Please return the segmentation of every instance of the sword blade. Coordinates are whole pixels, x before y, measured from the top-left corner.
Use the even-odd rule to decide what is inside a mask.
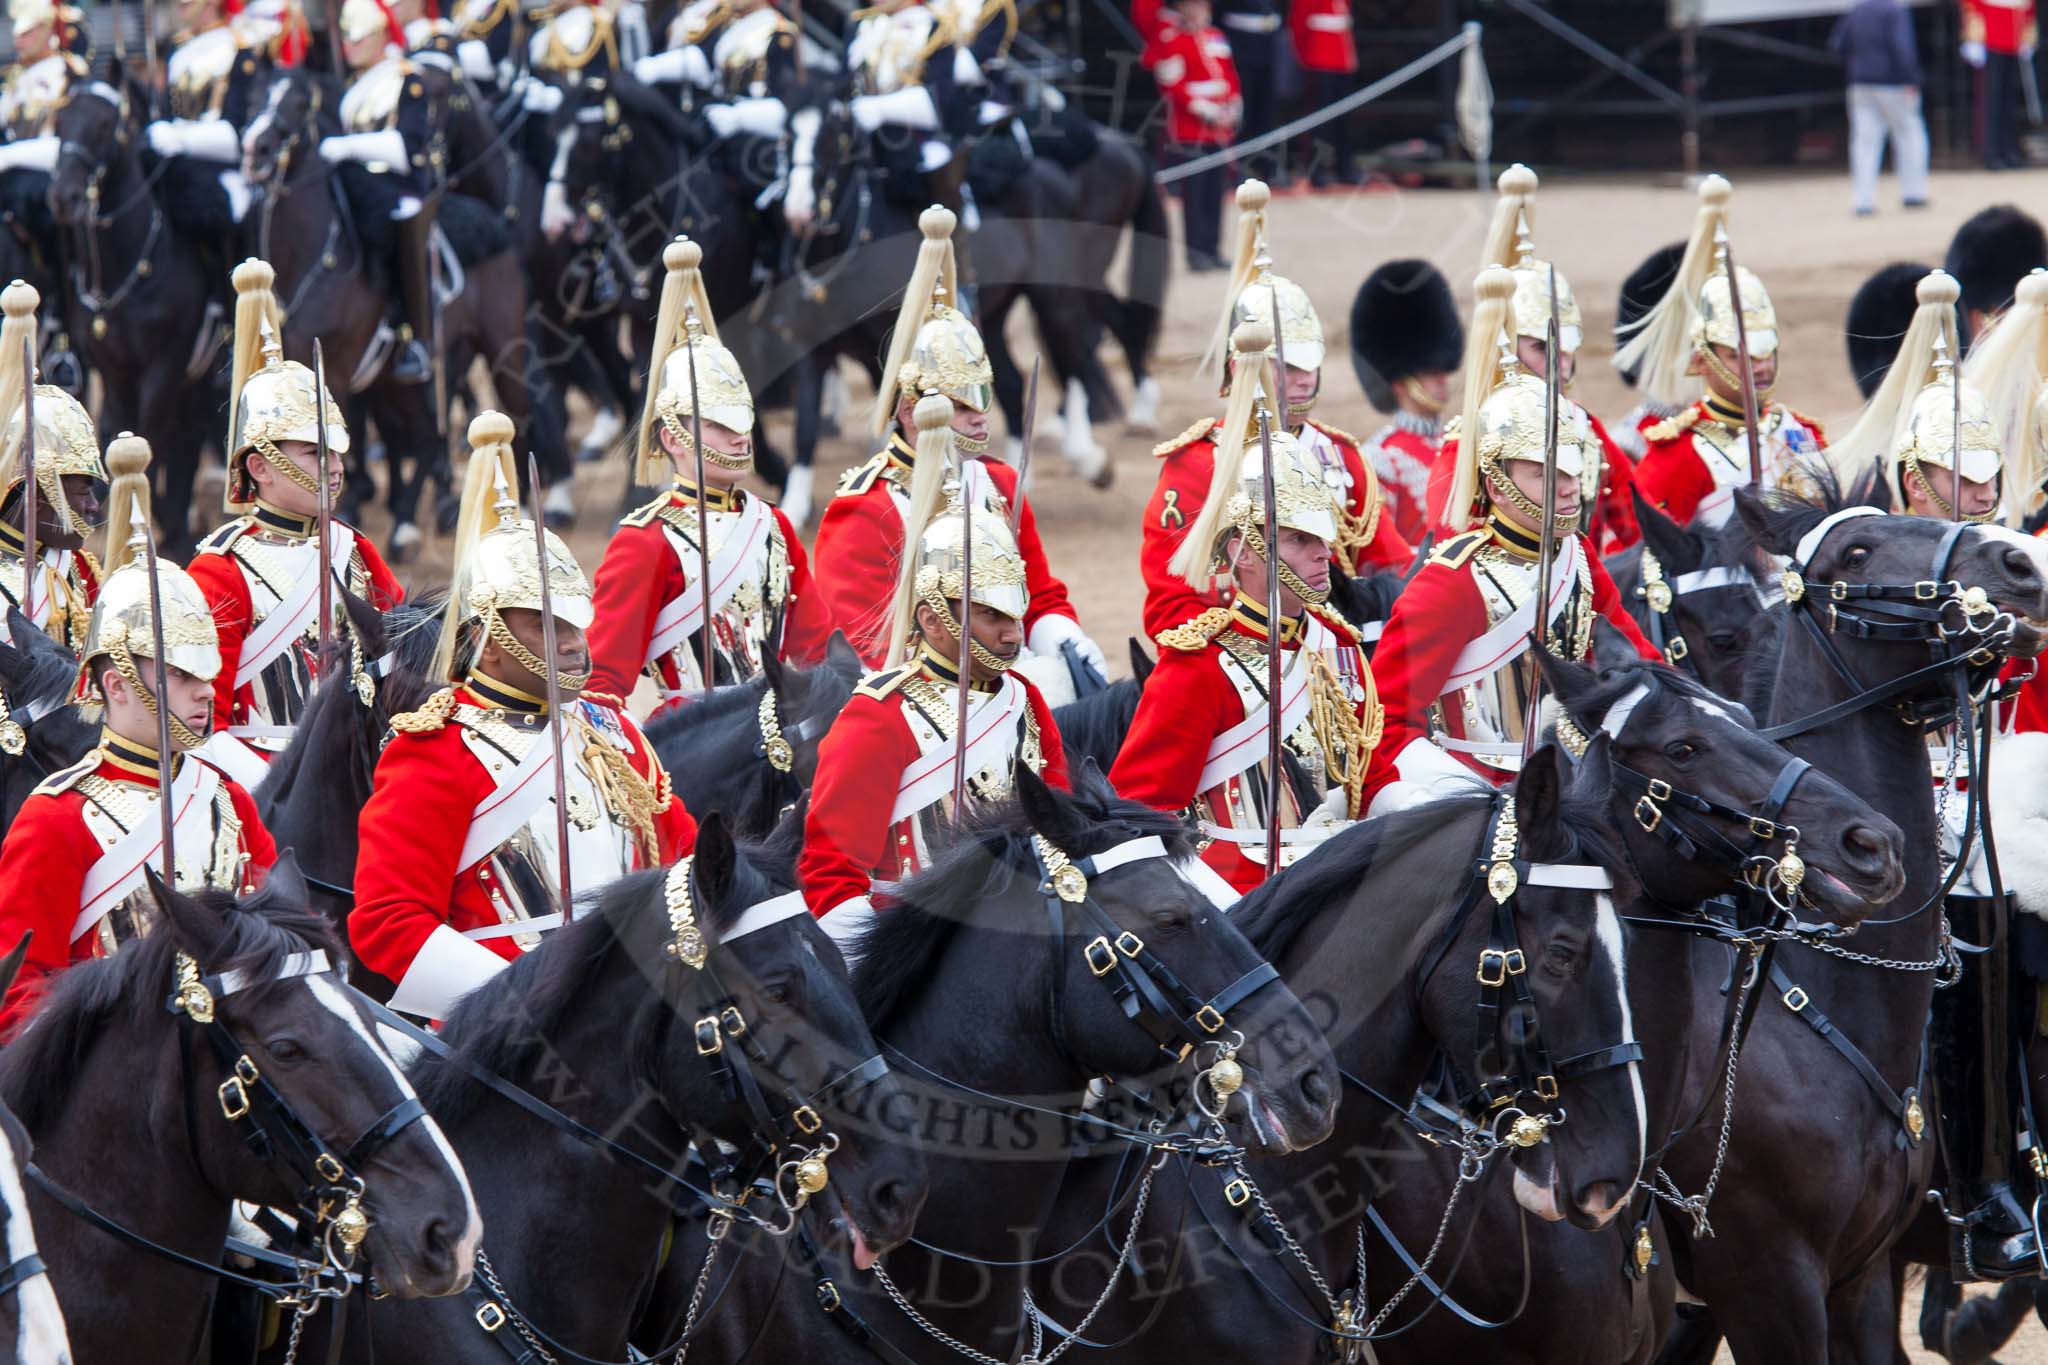
[[[1281,629],[1277,496],[1271,413],[1262,406],[1258,412],[1263,477],[1262,522],[1267,551],[1266,562],[1268,759],[1266,857],[1262,878],[1270,878],[1278,871],[1281,847],[1279,806],[1283,795],[1283,775],[1281,766],[1282,680],[1280,637]],[[1273,400],[1284,428],[1288,419],[1287,364],[1277,285],[1269,285],[1275,376]]]
[[[34,410],[35,371],[31,337],[23,337],[22,370],[25,379],[23,401],[24,429],[22,452],[24,480],[23,489],[24,580],[21,600],[23,613],[33,621],[35,617],[34,601],[38,561],[37,531],[39,519]]]
[[[1014,537],[1019,533],[1027,479],[1031,462],[1042,355],[1035,357],[1024,396],[1020,428],[1021,443],[1016,488],[1016,496],[1010,509],[1010,528]]]
[[[557,639],[550,578],[550,563],[544,522],[541,516],[539,471],[536,458],[528,451],[529,484],[534,502],[533,522],[541,588],[543,649],[545,653],[543,676],[549,723],[549,738],[554,754],[553,780],[558,857],[560,908],[566,922],[573,917],[573,888],[570,859],[564,740],[561,709],[562,702],[557,663]]]
[[[975,497],[970,478],[973,461],[962,453],[960,469],[961,511],[962,516],[961,589],[957,656],[955,761],[953,774],[954,820],[961,823],[965,815],[966,772],[972,655],[971,615],[973,607],[972,584],[973,560],[972,520]],[[906,553],[914,553],[914,547],[906,546]]]
[[[318,491],[318,547],[316,562],[319,579],[318,665],[316,675],[327,666],[333,641],[334,616],[332,591],[334,570],[330,560],[332,512],[332,499],[328,469],[330,454],[326,423],[324,350],[321,338],[315,337],[314,344],[317,473]]]
[[[171,720],[167,687],[167,664],[158,555],[153,536],[145,526],[143,538],[154,654],[153,668],[154,706],[158,735],[159,804],[164,878],[167,887],[176,888],[174,833],[175,814],[171,799],[173,771],[171,740]],[[139,507],[134,515],[141,516]]]
[[[1730,306],[1735,318],[1738,359],[1738,372],[1748,432],[1749,458],[1752,491],[1763,493],[1760,414],[1746,329],[1746,319],[1740,293],[1739,276],[1726,230],[1717,229],[1717,242],[1724,271],[1729,284]]]
[[[695,473],[698,535],[701,679],[703,690],[708,692],[714,684],[714,634],[710,601],[708,495],[705,479],[705,463],[702,446],[698,377],[693,343],[685,345],[691,400],[690,431]],[[695,317],[693,307],[688,316]]]
[[[1550,316],[1546,325],[1546,352],[1544,461],[1537,569],[1535,635],[1539,646],[1547,647],[1550,635],[1550,597],[1556,550],[1557,465],[1561,400],[1556,271],[1553,264],[1549,273]],[[1538,722],[1542,684],[1541,669],[1532,670],[1524,722],[1523,749],[1524,761],[1533,751]]]

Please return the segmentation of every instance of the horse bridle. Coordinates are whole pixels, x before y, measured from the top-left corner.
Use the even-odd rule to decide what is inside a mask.
[[[1478,956],[1475,973],[1479,989],[1475,1013],[1475,1080],[1471,1090],[1458,1093],[1459,1107],[1484,1127],[1512,1118],[1505,1140],[1524,1148],[1543,1142],[1549,1127],[1566,1121],[1566,1110],[1558,1103],[1564,1081],[1642,1061],[1642,1045],[1633,1038],[1553,1061],[1528,974],[1528,960],[1520,940],[1517,910],[1523,887],[1540,886],[1598,891],[1612,889],[1612,878],[1595,865],[1535,863],[1518,856],[1520,837],[1512,792],[1496,793],[1468,889],[1424,962],[1412,988],[1418,1014],[1427,986],[1483,897],[1492,901],[1487,941]],[[1538,1113],[1523,1108],[1532,1098],[1542,1109]]]
[[[1676,629],[1670,614],[1677,601],[1694,594],[1731,589],[1747,589],[1759,607],[1773,606],[1773,600],[1759,589],[1753,577],[1742,567],[1725,565],[1689,571],[1668,578],[1654,552],[1644,546],[1640,561],[1641,583],[1635,593],[1649,608],[1645,634],[1666,662],[1698,676],[1698,664],[1691,659],[1691,647],[1684,634]]]

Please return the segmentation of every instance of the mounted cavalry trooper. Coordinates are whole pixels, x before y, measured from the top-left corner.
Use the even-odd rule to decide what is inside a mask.
[[[1499,191],[1480,265],[1508,267],[1515,285],[1508,321],[1517,361],[1525,372],[1543,381],[1555,364],[1560,392],[1569,392],[1576,378],[1578,353],[1583,341],[1583,317],[1567,277],[1550,262],[1537,257],[1529,224],[1539,180],[1527,167],[1517,164],[1502,173],[1496,185]],[[1632,465],[1597,417],[1582,408],[1591,439],[1584,447],[1579,499],[1594,544],[1606,552],[1627,547],[1638,538],[1631,495]],[[1429,497],[1432,527],[1440,539],[1457,531],[1443,512],[1460,463],[1449,439],[1432,472]],[[1557,356],[1550,355],[1550,333],[1555,311]],[[1477,344],[1491,351],[1492,339],[1481,336]]]
[[[1323,609],[1342,511],[1316,460],[1284,429],[1272,432],[1272,482],[1278,545],[1266,544],[1262,516],[1267,476],[1258,439],[1248,433],[1265,408],[1263,372],[1271,338],[1264,323],[1250,321],[1233,332],[1234,375],[1210,489],[1172,564],[1198,589],[1223,572],[1234,586],[1231,606],[1211,606],[1156,637],[1162,649],[1110,778],[1120,794],[1160,809],[1193,809],[1208,842],[1202,859],[1241,896],[1275,870],[1267,866],[1269,823],[1280,825],[1280,864],[1285,867],[1362,813],[1361,789],[1382,729],[1382,711],[1356,629]],[[1279,705],[1284,775],[1278,812],[1271,810],[1269,650],[1282,653]],[[1267,602],[1268,555],[1277,555],[1279,602]]]
[[[83,57],[69,49],[68,41],[72,26],[83,22],[81,11],[49,0],[11,0],[8,10],[13,38],[15,62],[7,68],[0,84],[0,127],[8,141],[17,143],[44,135],[56,108],[68,94],[72,81],[88,77],[88,67]]]
[[[39,562],[29,600],[24,603],[26,484],[24,342],[36,336],[38,295],[31,286],[15,280],[0,295],[0,411],[11,414],[0,434],[0,640],[7,640],[6,607],[18,608],[39,629],[76,654],[83,648],[89,614],[103,576],[84,544],[101,519],[100,486],[106,477],[92,416],[71,395],[49,384],[36,384],[33,396],[37,558]]]
[[[324,556],[317,545],[322,469],[317,443],[325,416],[330,497],[339,496],[349,438],[340,409],[304,365],[282,360],[278,345],[281,320],[271,288],[275,276],[267,263],[249,259],[233,272],[238,295],[225,502],[234,519],[205,538],[188,568],[213,609],[223,664],[215,685],[215,720],[207,757],[252,789],[262,781],[268,761],[289,743],[320,671],[318,609],[322,568],[332,575],[333,638],[349,648],[351,673],[366,705],[374,687],[343,598],[346,591],[384,612],[403,600],[404,591],[372,541],[335,519]]]
[[[80,692],[105,708],[101,741],[83,760],[52,776],[24,801],[0,848],[0,934],[10,943],[33,931],[28,957],[0,1012],[0,1035],[11,1035],[33,1008],[52,976],[74,962],[105,955],[152,928],[151,896],[144,884],[144,867],[161,864],[162,831],[158,706],[168,705],[176,886],[186,891],[209,887],[233,894],[249,893],[275,860],[276,851],[247,789],[195,754],[211,721],[212,680],[221,667],[212,618],[196,583],[175,565],[159,563],[156,587],[162,607],[167,696],[159,699],[154,687],[155,646],[147,555],[147,444],[124,434],[108,452],[116,473],[111,506],[132,533],[117,551],[85,636]]]
[[[1675,279],[1616,357],[1617,367],[1637,372],[1640,389],[1652,402],[1685,402],[1689,378],[1697,376],[1706,391],[1671,418],[1647,422],[1641,427],[1647,449],[1635,472],[1641,494],[1682,526],[1699,517],[1718,528],[1733,511],[1733,489],[1750,484],[1750,450],[1739,347],[1746,340],[1761,429],[1760,464],[1766,487],[1809,492],[1826,442],[1818,422],[1768,398],[1779,377],[1778,324],[1770,298],[1758,276],[1738,265],[1733,290],[1726,267],[1726,206],[1732,190],[1725,178],[1708,175],[1699,187],[1700,210]],[[1732,302],[1737,291],[1743,304],[1740,328]]]
[[[1480,273],[1468,346],[1463,411],[1459,422],[1455,477],[1447,510],[1456,533],[1437,548],[1397,599],[1374,655],[1387,731],[1366,790],[1376,813],[1432,795],[1442,780],[1479,775],[1499,785],[1519,771],[1536,669],[1526,650],[1537,627],[1546,435],[1547,384],[1520,370],[1505,327],[1516,285],[1509,272],[1495,268]],[[1552,651],[1579,663],[1591,658],[1593,619],[1608,620],[1647,660],[1660,658],[1624,610],[1618,591],[1579,526],[1580,496],[1577,478],[1591,434],[1580,407],[1560,394],[1557,409],[1555,551],[1543,632]],[[1482,340],[1491,337],[1499,350],[1486,356]]]
[[[1263,182],[1248,179],[1237,191],[1239,235],[1227,303],[1212,343],[1226,390],[1235,389],[1239,357],[1227,354],[1229,337],[1243,324],[1254,321],[1273,340],[1277,311],[1278,348],[1286,363],[1285,415],[1280,421],[1327,486],[1338,509],[1338,523],[1330,547],[1335,564],[1347,574],[1407,568],[1414,554],[1386,513],[1377,475],[1365,459],[1356,438],[1309,415],[1321,393],[1326,345],[1322,324],[1304,288],[1274,273],[1267,244],[1265,215],[1271,192]],[[1163,462],[1141,526],[1141,572],[1148,590],[1143,619],[1148,635],[1172,629],[1219,602],[1228,581],[1211,591],[1197,590],[1172,564],[1211,487],[1218,443],[1231,438],[1222,420],[1204,419],[1153,451]],[[1270,355],[1251,362],[1262,366],[1273,361]]]
[[[696,0],[679,10],[667,33],[667,49],[637,61],[632,71],[644,83],[678,83],[708,101],[702,110],[714,133],[722,138],[740,134],[779,138],[785,128],[799,78],[798,52],[801,39],[796,25],[769,0]]]
[[[338,20],[343,56],[351,74],[338,110],[342,132],[321,138],[318,152],[329,164],[353,163],[372,173],[351,183],[368,194],[368,212],[391,222],[403,316],[391,376],[400,383],[425,383],[433,377],[430,347],[436,312],[429,252],[442,249],[429,204],[442,190],[447,168],[445,137],[433,104],[442,87],[430,92],[425,74],[406,56],[403,30],[383,0],[344,0]],[[384,230],[375,227],[373,237],[381,240]]]
[[[622,70],[628,70],[648,55],[650,44],[644,6],[637,0],[565,0],[561,3],[542,6],[531,12],[544,16],[530,38],[528,57],[532,69],[557,82],[571,86],[598,81]]]
[[[1939,1122],[1948,1180],[1952,1273],[1959,1278],[2003,1278],[2041,1272],[2039,1231],[2018,1154],[2031,1147],[2037,1161],[2047,1160],[2020,1103],[2026,1092],[2015,1066],[2016,1043],[2031,1035],[2032,996],[2015,977],[2014,931],[1980,841],[1971,832],[1970,761],[1955,727],[1930,736],[1937,811],[1943,821],[1943,864],[1965,856],[1965,863],[1943,904],[1951,930],[1964,946],[1956,987],[1935,992],[1931,1055],[1939,1085]],[[1961,523],[1990,523],[2000,515],[2005,436],[1992,402],[1976,382],[1960,382],[1954,366],[1956,311],[1961,291],[1952,276],[1933,270],[1918,283],[1917,310],[1884,381],[1830,455],[1845,472],[1879,465],[1897,505],[1912,514]],[[2043,295],[2048,297],[2048,276],[2031,283],[2033,297],[2011,315],[2012,329],[1998,323],[1972,360],[1972,372],[1994,383],[2015,360],[2038,375]],[[1991,791],[2002,785],[2039,787],[2039,770],[2014,763],[2001,750]],[[1979,698],[1982,724],[1996,724],[1996,709]],[[1996,843],[2001,854],[2013,846],[2002,836]]]
[[[955,140],[975,123],[974,111],[984,80],[971,49],[956,44],[956,32],[943,14],[918,0],[884,0],[859,12],[847,41],[846,60],[857,91],[849,104],[853,121],[869,136],[888,193],[906,206],[934,202],[961,213],[965,157],[956,153]]]
[[[1012,668],[1025,645],[1029,571],[1003,512],[962,487],[987,480],[983,464],[969,459],[950,469],[952,402],[943,395],[928,393],[915,407],[918,479],[905,526],[911,548],[899,575],[884,669],[863,679],[821,743],[799,867],[806,904],[841,939],[868,919],[875,883],[901,879],[929,866],[948,832],[973,816],[954,807],[956,780],[971,811],[984,811],[1009,797],[1020,765],[1059,788],[1067,787],[1067,764],[1050,708],[1038,688]],[[970,643],[966,731],[959,730],[962,621]],[[972,602],[963,605],[965,577],[971,577]]]
[[[759,673],[768,654],[806,666],[821,656],[830,631],[823,601],[815,591],[801,538],[784,513],[738,485],[753,468],[754,409],[750,391],[735,356],[719,342],[700,272],[701,248],[680,237],[663,252],[668,272],[661,297],[648,397],[640,434],[636,479],[645,485],[671,480],[669,490],[624,518],[605,549],[595,582],[595,616],[589,630],[593,687],[626,697],[643,672],[655,679],[666,703],[712,687],[745,682]],[[698,582],[705,580],[707,561],[713,678],[703,677],[706,604]],[[703,444],[693,449],[692,414]],[[709,530],[708,553],[700,550],[699,537]]]
[[[458,569],[444,619],[435,675],[453,680],[417,711],[396,718],[358,825],[361,846],[348,936],[361,963],[397,983],[392,1007],[427,1017],[444,1018],[456,1000],[531,947],[568,915],[560,890],[586,893],[632,871],[667,865],[694,847],[695,824],[671,791],[667,774],[618,698],[584,692],[589,665],[584,633],[592,618],[591,591],[573,555],[547,531],[545,594],[534,525],[513,502],[512,424],[502,413],[484,412],[470,426],[471,457],[453,557]],[[561,700],[559,752],[554,746],[548,696],[551,685]],[[543,660],[547,629],[543,600],[553,605],[554,658]]]
[[[151,149],[166,161],[167,186],[159,195],[173,221],[203,241],[232,240],[253,198],[241,171],[240,131],[258,111],[250,99],[262,65],[274,56],[286,31],[274,19],[244,12],[240,0],[182,0],[178,11],[186,29],[176,40],[166,65],[166,92],[169,117],[153,120],[146,131]]]
[[[1020,495],[1017,469],[985,455],[989,445],[989,412],[994,400],[990,362],[976,326],[949,302],[958,295],[952,238],[957,218],[951,211],[935,205],[919,216],[924,241],[894,329],[873,416],[872,434],[887,445],[842,478],[821,519],[814,550],[815,573],[832,627],[842,630],[869,667],[885,666],[893,587],[899,576],[905,538],[904,520],[922,447],[909,441],[918,394],[939,393],[953,402],[951,449],[977,467],[975,519],[1015,521],[1015,537],[1026,575],[1027,602],[1020,614],[1031,658],[1023,662],[1037,684],[1056,697],[1065,691],[1062,647],[1071,643],[1080,660],[1106,676],[1105,656],[1079,625],[1063,584],[1050,570],[1030,503],[1013,519],[1010,512]]]
[[[1426,493],[1429,476],[1443,445],[1442,418],[1464,342],[1463,327],[1448,282],[1428,260],[1407,259],[1385,262],[1369,275],[1354,299],[1350,317],[1351,358],[1360,385],[1375,408],[1391,420],[1359,446],[1361,456],[1371,464],[1394,533],[1409,544],[1420,544],[1427,530]]]

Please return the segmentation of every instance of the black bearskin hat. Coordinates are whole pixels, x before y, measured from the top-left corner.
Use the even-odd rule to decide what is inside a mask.
[[[1850,302],[1845,326],[1848,357],[1853,377],[1865,399],[1871,397],[1884,380],[1917,309],[1917,287],[1929,272],[1929,267],[1912,263],[1892,263],[1874,273],[1860,286]]]
[[[1464,339],[1462,324],[1447,280],[1430,262],[1418,259],[1400,259],[1381,264],[1364,282],[1355,296],[1350,315],[1350,344],[1354,371],[1369,400],[1382,412],[1393,412],[1397,406],[1393,385],[1414,374],[1455,372],[1461,362]]]
[[[1686,249],[1686,242],[1675,242],[1659,248],[1643,260],[1623,281],[1618,296],[1615,333],[1617,351],[1626,344],[1632,334],[1627,329],[1650,312],[1668,291],[1676,277]],[[1635,372],[1624,369],[1618,371],[1625,382],[1633,388],[1638,378]]]
[[[1944,267],[1960,284],[1966,342],[1970,313],[1994,314],[2011,302],[2019,280],[2034,268],[2048,266],[2048,240],[2039,221],[2014,205],[1988,207],[1967,220],[1952,237]]]

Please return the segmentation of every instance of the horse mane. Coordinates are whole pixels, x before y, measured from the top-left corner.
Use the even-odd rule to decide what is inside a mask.
[[[1438,799],[1367,821],[1341,833],[1248,893],[1232,910],[1231,917],[1253,948],[1270,962],[1285,954],[1305,927],[1332,899],[1351,892],[1379,859],[1404,852],[1446,826],[1490,811],[1495,794],[1488,789]],[[1414,884],[1423,886],[1456,885],[1477,847],[1464,841],[1452,841],[1443,867],[1415,877]]]
[[[1730,703],[1684,670],[1637,657],[1625,665],[1602,670],[1593,684],[1570,698],[1566,708],[1582,726],[1606,714],[1613,705],[1635,687],[1650,680],[1687,698],[1725,709]]]
[[[1011,893],[1021,877],[1036,884],[1037,867],[1032,828],[1021,805],[1012,799],[988,811],[934,866],[897,885],[861,940],[853,985],[869,1027],[879,1029],[931,981],[933,968],[959,926],[972,917],[977,906]],[[1177,816],[1119,798],[1090,764],[1075,773],[1073,794],[1051,793],[1090,829],[1089,846],[1063,849],[1076,860],[1126,840],[1156,834],[1174,859],[1193,855],[1190,834]]]
[[[1113,762],[1133,721],[1143,686],[1136,678],[1122,678],[1104,688],[1052,710],[1052,717],[1059,732],[1063,748],[1070,754],[1091,756],[1100,765],[1107,766]]]
[[[162,1013],[172,989],[177,940],[161,921],[156,929],[110,957],[80,963],[62,971],[22,1032],[0,1054],[0,1097],[31,1130],[61,1112],[87,1056],[103,1030],[124,1011],[139,1025]],[[224,929],[212,956],[198,965],[208,976],[237,971],[254,981],[268,980],[295,954],[324,950],[336,964],[343,960],[341,945],[326,920],[302,906],[284,903],[267,887],[239,903],[226,892],[209,889],[186,896],[219,915]]]
[[[545,937],[542,947],[526,954],[460,1000],[439,1034],[464,1065],[450,1064],[424,1051],[410,1067],[410,1077],[430,1112],[439,1120],[456,1121],[475,1109],[487,1093],[467,1073],[472,1067],[516,1082],[530,1073],[560,1026],[587,996],[615,946],[643,949],[651,956],[669,932],[663,888],[668,869],[654,869],[625,876],[603,887],[593,903],[583,901],[574,920]],[[742,845],[735,861],[735,892],[721,904],[696,906],[713,942],[749,907],[782,891]],[[626,1041],[627,1053],[642,1062],[660,1031],[640,1025]],[[794,857],[780,865],[771,853],[759,860],[794,885]],[[653,970],[636,976],[652,985]]]

